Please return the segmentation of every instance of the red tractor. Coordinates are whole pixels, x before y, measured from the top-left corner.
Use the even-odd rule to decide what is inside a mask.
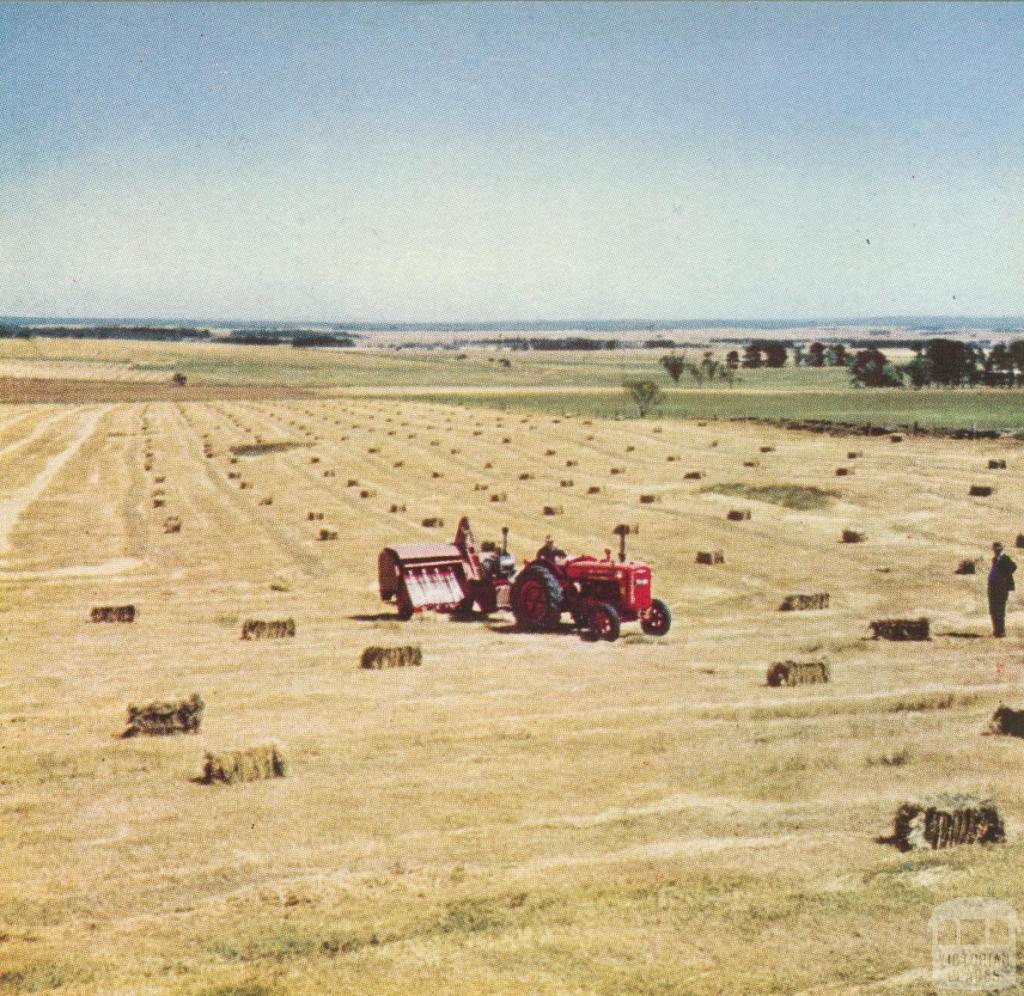
[[[619,562],[613,561],[609,549],[602,560],[587,556],[570,558],[549,539],[538,552],[536,559],[525,565],[514,581],[511,592],[511,607],[519,627],[528,630],[548,630],[557,627],[563,613],[569,612],[578,628],[590,631],[603,640],[614,641],[619,637],[621,622],[639,620],[644,634],[661,637],[670,630],[671,612],[663,600],[652,598],[650,566],[625,559],[625,530],[617,530],[620,537]]]
[[[455,614],[468,613],[475,605],[483,614],[510,608],[520,629],[535,631],[556,629],[564,612],[570,613],[576,626],[610,642],[618,638],[621,622],[639,620],[644,634],[663,637],[671,627],[671,614],[666,603],[651,596],[651,568],[625,558],[625,535],[630,529],[622,525],[615,530],[621,539],[617,563],[607,549],[603,560],[585,556],[570,559],[549,540],[535,558],[516,576],[514,559],[507,551],[507,528],[503,530],[503,545],[484,544],[479,554],[467,518],[462,518],[452,544],[422,543],[393,545],[382,550],[378,560],[379,591],[383,601],[395,601],[401,620],[425,610]]]

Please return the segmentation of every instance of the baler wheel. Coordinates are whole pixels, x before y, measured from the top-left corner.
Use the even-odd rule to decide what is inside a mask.
[[[403,584],[397,593],[396,598],[396,602],[399,620],[406,621],[411,619],[414,613],[414,609],[410,598]]]
[[[549,570],[540,564],[532,564],[521,572],[514,582],[511,594],[511,605],[518,627],[528,630],[549,630],[557,627],[563,608],[563,594],[559,582]]]
[[[590,618],[590,629],[600,638],[609,642],[613,642],[618,639],[620,632],[620,621],[618,613],[612,605],[605,603],[598,603],[592,610]]]

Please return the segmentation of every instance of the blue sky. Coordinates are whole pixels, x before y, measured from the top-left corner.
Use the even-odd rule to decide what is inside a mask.
[[[889,314],[1022,314],[1024,304],[1024,5],[845,3],[73,4],[0,4],[0,205],[0,314],[295,319],[764,318]]]

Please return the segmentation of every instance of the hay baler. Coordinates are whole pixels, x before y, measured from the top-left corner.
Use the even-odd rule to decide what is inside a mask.
[[[491,548],[478,553],[468,519],[463,517],[459,523],[454,542],[450,544],[430,543],[397,544],[383,549],[378,558],[379,593],[383,601],[395,601],[400,619],[409,619],[414,613],[426,610],[451,613],[467,613],[476,605],[484,614],[510,607],[511,579],[515,572],[514,558],[507,553],[507,529],[503,530],[505,540],[501,549]]]

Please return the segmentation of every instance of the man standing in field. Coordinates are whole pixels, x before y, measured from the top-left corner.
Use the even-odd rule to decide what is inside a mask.
[[[988,601],[994,637],[1000,638],[1005,636],[1005,617],[1006,605],[1009,593],[1016,589],[1013,577],[1016,567],[1014,561],[1005,554],[1001,543],[995,542],[992,547],[993,555],[987,582]]]

